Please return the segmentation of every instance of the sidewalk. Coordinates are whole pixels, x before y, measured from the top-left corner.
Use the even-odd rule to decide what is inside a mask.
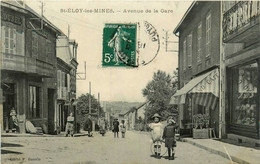
[[[22,133],[3,133],[2,132],[1,137],[65,137],[65,132],[61,132],[61,133],[56,135],[44,134],[38,134]],[[78,133],[74,134],[74,137],[86,136],[88,134],[86,133],[82,132],[84,133]]]
[[[211,139],[199,139],[187,138],[183,138],[180,140],[191,144],[198,147],[206,150],[212,153],[219,155],[228,159],[231,158],[233,162],[236,162],[242,164],[259,164],[260,162],[260,150],[255,149],[242,146],[239,146],[222,142],[217,140]]]

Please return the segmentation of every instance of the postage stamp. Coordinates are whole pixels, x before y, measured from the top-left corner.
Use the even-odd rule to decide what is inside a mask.
[[[137,64],[136,59],[137,59],[136,55],[137,25],[135,24],[105,24],[105,26],[103,30],[103,49],[102,62],[102,66],[111,66],[115,67],[130,66],[136,66]]]

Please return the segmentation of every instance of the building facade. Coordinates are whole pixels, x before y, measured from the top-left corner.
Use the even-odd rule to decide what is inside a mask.
[[[56,48],[57,56],[57,106],[55,114],[55,129],[58,133],[61,131],[65,131],[66,124],[67,118],[71,112],[74,114],[75,132],[77,129],[77,116],[76,107],[77,103],[76,98],[76,75],[78,63],[77,62],[77,49],[78,45],[75,41],[70,39],[66,36],[62,35],[58,37],[57,44],[57,50]]]
[[[260,1],[231,1],[229,2],[223,2],[223,33],[224,51],[226,71],[227,75],[226,94],[226,117],[228,137],[235,136],[242,136],[256,139],[260,139],[260,128],[259,124],[260,120],[259,100],[260,96],[259,92],[260,84],[260,73],[259,69],[260,63],[260,31],[259,27],[260,19]]]
[[[218,1],[194,1],[191,5],[174,31],[174,34],[179,37],[179,43],[178,66],[179,86],[180,88],[172,98],[170,103],[178,105],[179,113],[179,124],[182,131],[180,132],[191,134],[191,131],[194,125],[193,118],[194,114],[205,114],[210,117],[209,126],[214,129],[218,136],[219,124],[219,115],[218,117],[219,109],[218,105],[219,91],[219,76],[220,54],[220,47],[221,43],[220,36],[220,23],[221,3]]]
[[[3,91],[3,114],[4,130],[9,130],[10,109],[14,108],[17,114],[19,127],[18,132],[25,133],[25,121],[31,121],[35,127],[40,127],[47,133],[52,133],[54,129],[54,118],[55,104],[57,95],[56,92],[57,88],[56,69],[57,65],[56,58],[56,36],[62,32],[47,20],[44,17],[41,25],[41,18],[31,9],[22,2],[12,1],[1,1],[1,33],[2,43],[1,48],[2,62],[1,87]]]

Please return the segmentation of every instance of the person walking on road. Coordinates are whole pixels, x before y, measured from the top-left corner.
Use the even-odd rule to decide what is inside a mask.
[[[122,120],[121,123],[120,127],[122,135],[122,138],[125,138],[126,128],[124,122],[125,124],[125,120]]]
[[[114,137],[115,139],[117,137],[118,139],[119,128],[119,124],[118,119],[114,119],[113,123],[113,127]]]
[[[161,157],[161,151],[162,137],[163,129],[163,125],[164,124],[160,123],[160,120],[161,116],[160,115],[156,113],[152,118],[154,119],[154,123],[149,124],[149,127],[152,129],[151,134],[152,139],[154,144],[154,148],[155,158],[160,159]]]
[[[72,111],[68,117],[67,116],[67,121],[65,131],[66,137],[70,134],[73,138],[74,132],[74,119]]]
[[[85,130],[89,131],[88,132],[88,136],[91,137],[92,137],[92,123],[91,116],[89,113],[87,120],[86,118],[85,126]]]
[[[174,117],[170,116],[169,117],[167,121],[168,124],[167,125],[164,129],[163,136],[162,138],[165,139],[165,147],[169,148],[168,149],[168,159],[170,160],[174,160],[174,154],[175,156],[174,147],[176,147],[176,145],[175,132],[177,128],[176,123],[173,118]]]

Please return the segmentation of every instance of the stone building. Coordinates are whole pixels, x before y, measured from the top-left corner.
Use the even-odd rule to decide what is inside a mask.
[[[57,65],[56,54],[56,37],[62,33],[61,31],[45,18],[41,18],[38,14],[22,2],[16,1],[1,1],[1,39],[2,37],[1,53],[2,59],[1,86],[3,93],[3,109],[1,117],[3,117],[3,130],[9,130],[10,109],[14,107],[17,114],[20,133],[25,133],[25,123],[27,120],[32,122],[34,126],[42,128],[46,133],[52,133],[54,130],[54,118],[57,93],[57,86],[56,69]]]

